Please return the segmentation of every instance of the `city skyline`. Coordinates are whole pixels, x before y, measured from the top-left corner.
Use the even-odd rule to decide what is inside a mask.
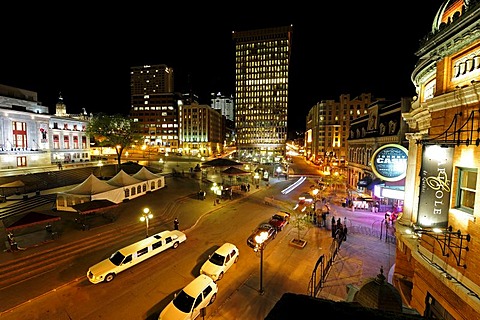
[[[8,47],[0,61],[0,83],[37,92],[39,101],[53,112],[60,93],[63,97],[69,113],[79,113],[84,107],[88,113],[106,112],[128,114],[130,107],[130,67],[148,64],[165,64],[175,71],[175,91],[186,93],[191,91],[199,96],[200,104],[210,104],[210,94],[220,92],[226,95],[234,95],[234,50],[231,32],[293,25],[292,50],[289,84],[289,111],[288,120],[289,132],[305,130],[305,119],[309,109],[322,100],[337,100],[341,94],[359,95],[365,91],[375,96],[398,100],[403,96],[415,96],[415,89],[409,77],[417,61],[415,54],[421,39],[429,33],[434,17],[443,1],[429,0],[418,3],[412,1],[402,2],[398,8],[386,9],[367,3],[342,4],[323,4],[319,11],[296,3],[287,10],[275,9],[256,9],[251,11],[246,7],[234,11],[215,7],[211,16],[200,16],[197,11],[206,6],[181,11],[177,8],[164,8],[179,14],[155,14],[154,10],[140,13],[138,8],[122,8],[114,15],[105,8],[87,9],[75,8],[75,16],[70,12],[37,14],[28,10],[24,12],[24,21],[29,24],[28,33],[13,28],[4,42]]]

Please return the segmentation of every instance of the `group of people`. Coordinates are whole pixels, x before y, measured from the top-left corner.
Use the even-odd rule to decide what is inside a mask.
[[[246,184],[242,183],[241,186],[241,190],[245,192],[249,192],[250,190],[250,184],[248,183]]]
[[[386,225],[393,225],[397,219],[398,215],[398,213],[394,210],[393,212],[387,211],[385,214],[385,218],[384,220]]]

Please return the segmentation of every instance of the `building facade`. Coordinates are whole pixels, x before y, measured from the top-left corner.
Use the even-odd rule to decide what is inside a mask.
[[[405,176],[406,169],[405,167],[408,143],[405,137],[409,129],[401,114],[409,110],[412,98],[403,98],[399,101],[376,101],[366,108],[366,114],[350,122],[348,142],[348,154],[347,158],[348,166],[345,173],[349,197],[349,204],[355,208],[372,209],[378,208],[382,211],[400,212],[403,207]]]
[[[68,163],[90,161],[90,142],[85,132],[89,117],[85,114],[73,115],[67,113],[65,105],[61,96],[57,105],[57,115],[50,115],[47,107],[41,105],[38,101],[36,92],[8,86],[0,85],[0,169],[7,169],[21,167],[32,167],[50,165],[54,163]]]
[[[182,138],[181,136],[183,154],[193,156],[208,157],[223,152],[223,146],[223,118],[219,111],[214,109],[207,105],[200,105],[196,102],[189,105],[183,105],[183,117],[182,122],[184,128]]]
[[[174,92],[174,82],[173,69],[163,64],[157,65],[150,65],[131,67],[131,102],[130,117],[139,124],[140,133],[143,137],[143,141],[139,142],[138,148],[144,150],[148,147],[148,152],[182,152],[180,138],[182,135],[182,129],[180,121],[182,117],[182,95]]]
[[[276,156],[285,156],[287,132],[288,85],[291,49],[292,26],[233,32],[232,36],[235,44],[235,116],[237,151],[240,159],[258,158],[260,162],[273,162]]]
[[[480,241],[480,191],[480,180],[478,174],[480,157],[480,1],[448,0],[442,3],[433,22],[431,32],[423,39],[416,54],[419,58],[411,77],[417,91],[417,95],[410,108],[403,116],[412,131],[408,135],[408,162],[405,183],[405,193],[403,213],[396,226],[397,245],[394,281],[408,304],[430,319],[480,319]]]
[[[306,119],[305,146],[305,158],[310,161],[320,166],[322,171],[327,172],[332,171],[334,164],[344,165],[347,153],[350,122],[359,117],[365,116],[367,112],[367,107],[376,100],[385,100],[382,98],[376,99],[369,93],[364,93],[359,96],[351,99],[349,94],[345,94],[341,95],[339,101],[331,100],[325,100],[318,103],[310,109]]]
[[[235,107],[234,100],[233,96],[228,97],[223,95],[220,92],[216,94],[211,93],[211,107],[214,109],[219,110],[222,115],[226,117],[226,119],[231,121],[232,122],[236,121],[235,120],[234,114],[235,116]]]

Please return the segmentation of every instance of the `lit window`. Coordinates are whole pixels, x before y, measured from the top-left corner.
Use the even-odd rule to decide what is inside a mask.
[[[456,208],[469,213],[473,213],[474,205],[475,201],[476,187],[477,173],[477,169],[459,168],[458,183],[458,188],[456,202]]]

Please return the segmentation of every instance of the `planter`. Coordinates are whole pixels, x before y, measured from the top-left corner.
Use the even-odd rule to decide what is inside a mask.
[[[305,246],[307,243],[307,241],[302,239],[295,238],[291,240],[289,244],[294,247],[301,248],[305,247]]]

